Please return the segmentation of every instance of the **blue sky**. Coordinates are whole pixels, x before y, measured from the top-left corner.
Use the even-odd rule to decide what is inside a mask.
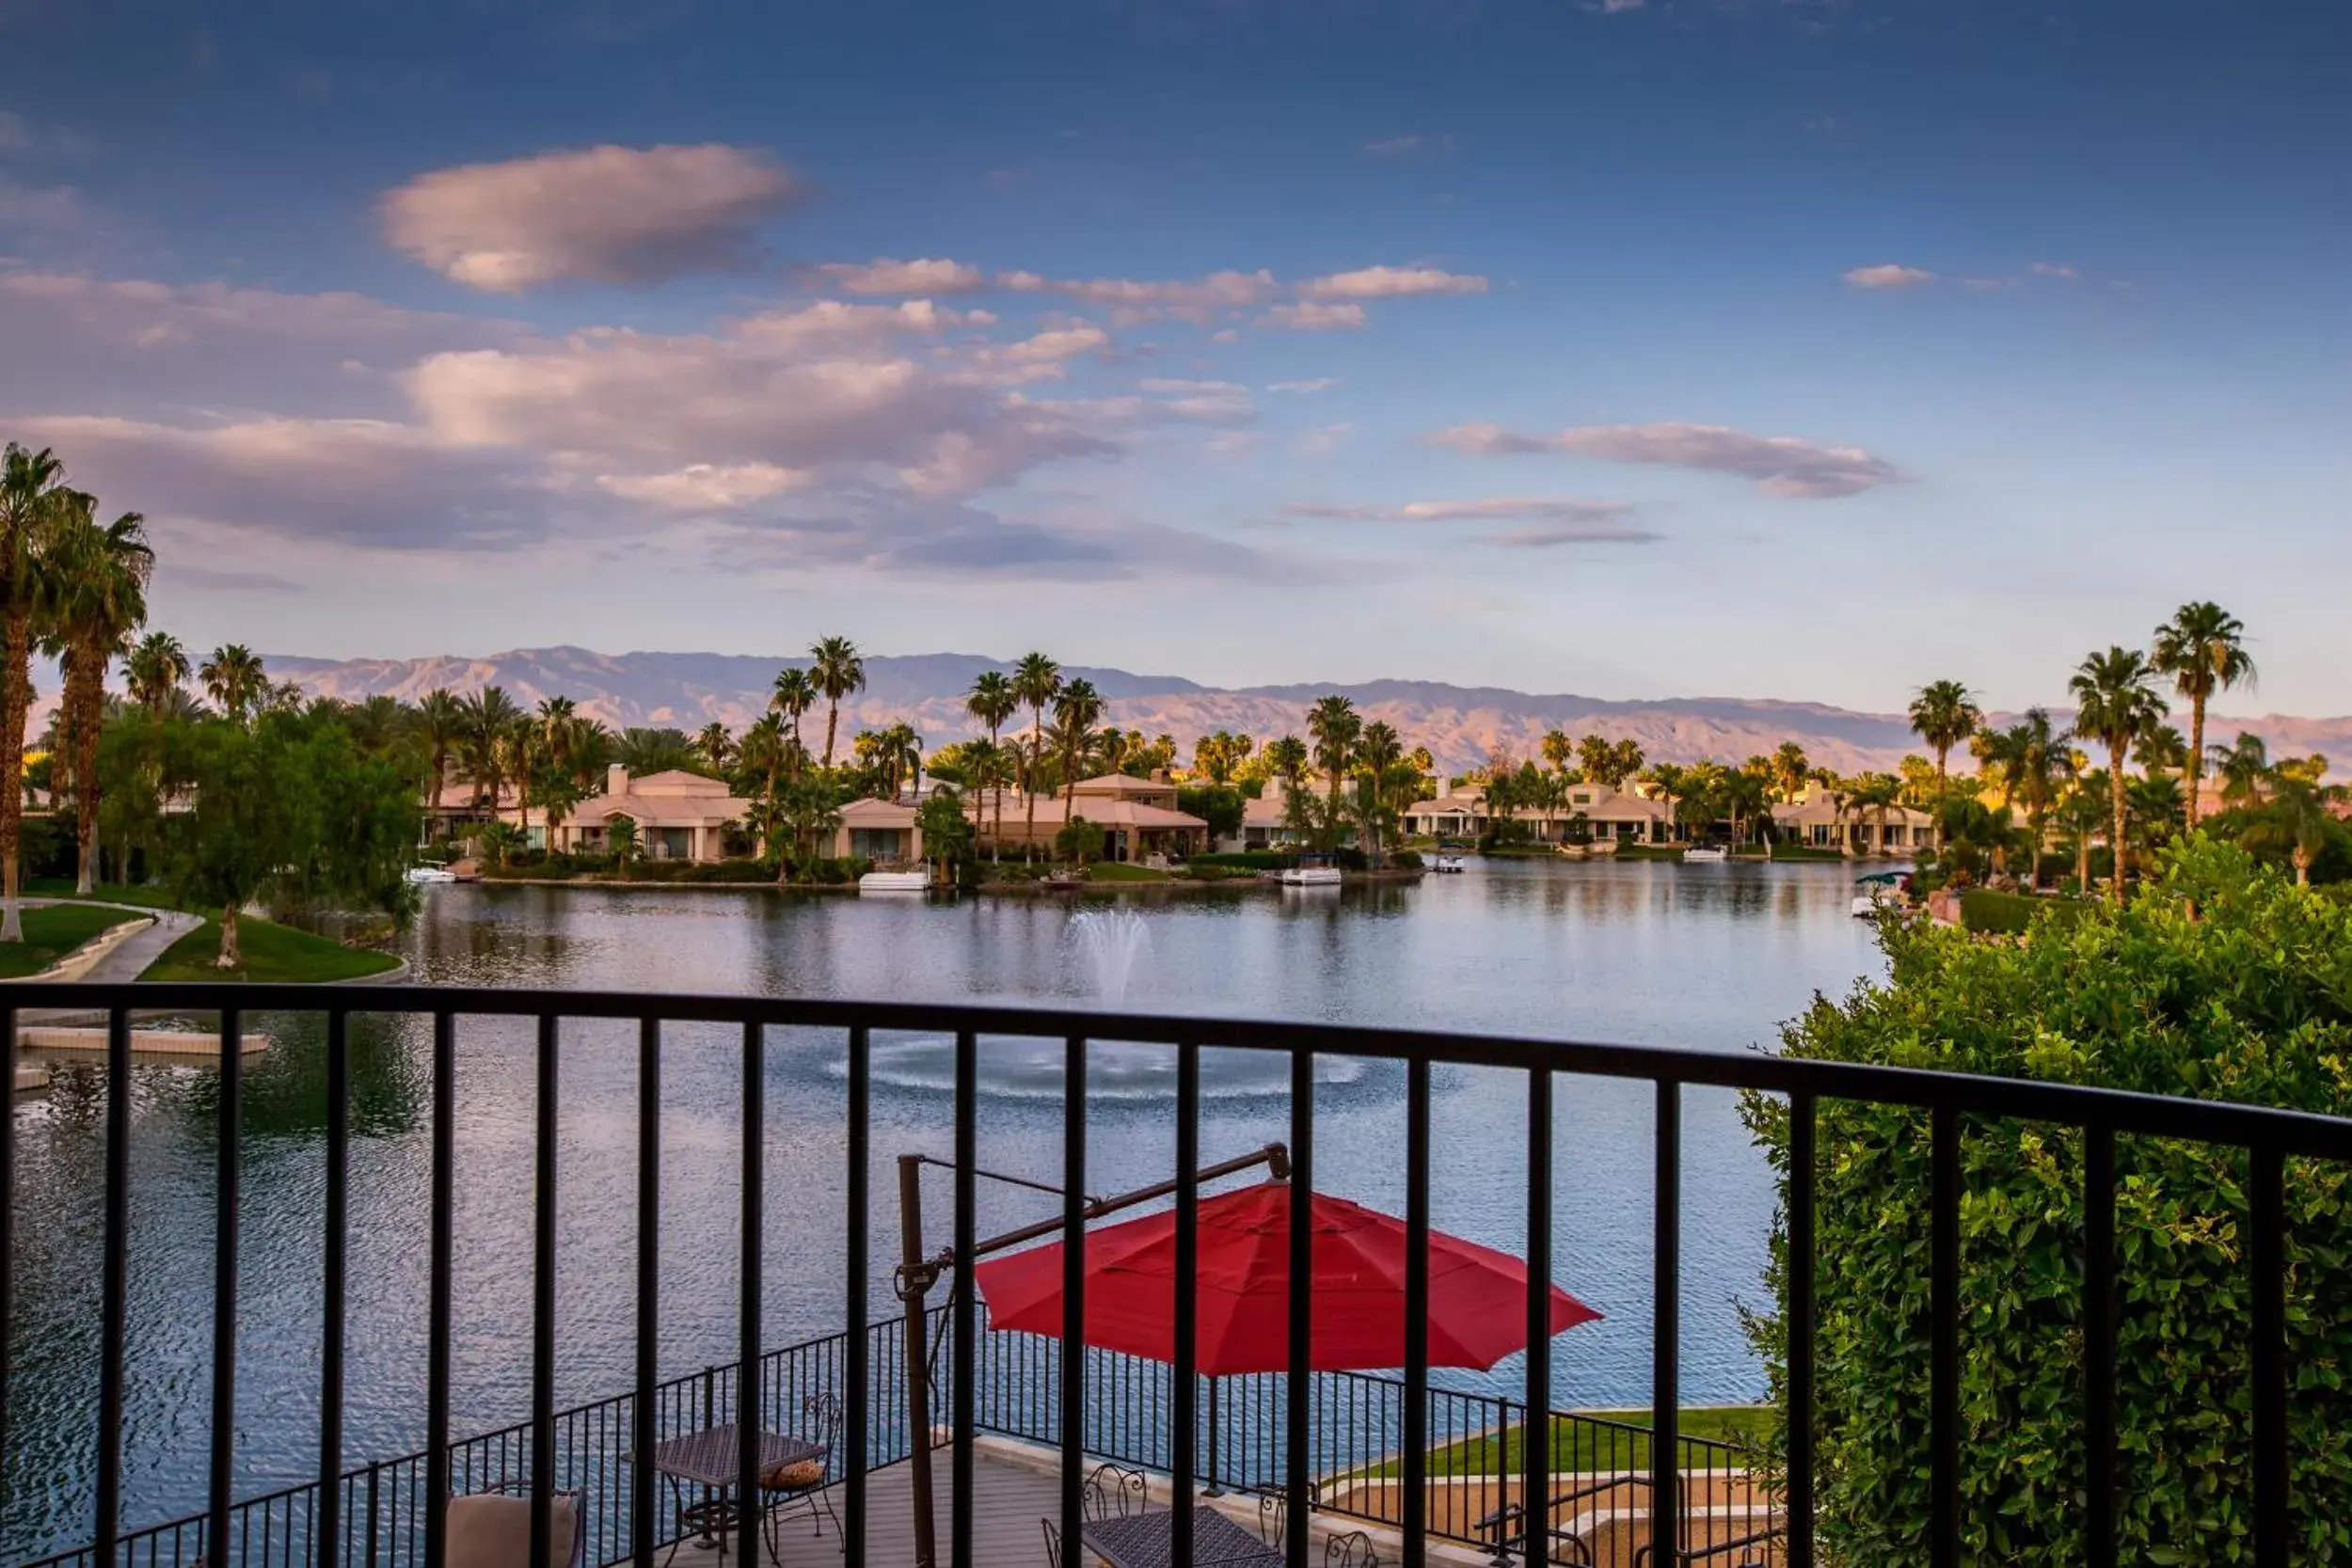
[[[2352,711],[2342,638],[2352,258],[2352,20],[2341,7],[1915,0],[1051,0],[1002,5],[729,6],[700,0],[236,7],[0,0],[0,25],[22,59],[0,106],[0,435],[55,448],[107,506],[146,512],[163,552],[157,618],[185,638],[334,656],[487,651],[527,642],[776,652],[838,630],[881,652],[1025,650],[1233,683],[1412,675],[1610,696],[1774,695],[1890,708],[1924,679],[1958,675],[2004,706],[2055,698],[2084,650],[2139,638],[2184,597],[2217,596],[2250,624],[2265,680],[2241,709]]]

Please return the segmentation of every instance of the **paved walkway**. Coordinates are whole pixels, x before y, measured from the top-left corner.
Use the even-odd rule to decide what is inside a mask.
[[[151,924],[129,936],[76,980],[93,984],[132,983],[171,945],[202,924],[202,917],[184,912],[91,900],[27,898],[21,901],[27,908],[67,903],[84,903],[153,919]],[[104,1015],[84,1010],[35,1008],[19,1013],[24,1023],[64,1023],[103,1020]]]

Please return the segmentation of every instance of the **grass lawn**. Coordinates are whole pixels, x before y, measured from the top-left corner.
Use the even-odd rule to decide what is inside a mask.
[[[1087,868],[1088,880],[1101,882],[1139,882],[1170,880],[1170,873],[1126,863],[1103,862],[1089,864]]]
[[[395,967],[399,960],[391,955],[348,948],[327,939],[247,916],[239,921],[239,946],[244,967],[229,972],[213,967],[221,939],[216,920],[210,919],[174,943],[138,977],[143,981],[246,981],[289,983],[333,982],[379,974]]]
[[[1627,843],[1620,845],[1615,854],[1619,860],[1635,861],[1664,861],[1680,862],[1685,851],[1681,846],[1664,846]]]
[[[21,916],[25,938],[24,942],[0,944],[0,978],[16,978],[39,973],[109,928],[131,918],[116,911],[83,906],[64,905],[24,909]]]
[[[1630,1432],[1558,1419],[1553,1423],[1550,1471],[1555,1474],[1606,1468],[1645,1468],[1648,1463],[1650,1413],[1646,1410],[1583,1411],[1589,1417],[1641,1430]],[[1521,1463],[1522,1428],[1515,1426],[1499,1434],[1486,1434],[1432,1449],[1427,1471],[1433,1476],[1483,1475],[1517,1470]],[[1685,1408],[1678,1418],[1682,1435],[1725,1442],[1763,1444],[1772,1430],[1775,1413],[1767,1405]],[[1401,1465],[1392,1459],[1372,1469],[1371,1474],[1384,1477],[1401,1474]]]
[[[181,908],[180,903],[168,889],[160,886],[108,884],[99,884],[89,897],[97,901],[131,905],[142,908],[171,910]],[[24,892],[32,896],[72,898],[83,896],[75,893],[72,879],[29,879]]]
[[[1961,893],[1962,918],[1965,928],[1972,932],[2022,933],[2029,928],[2037,915],[2045,912],[2056,923],[2070,924],[2082,918],[2089,906],[2076,899],[2040,897],[1971,887]]]

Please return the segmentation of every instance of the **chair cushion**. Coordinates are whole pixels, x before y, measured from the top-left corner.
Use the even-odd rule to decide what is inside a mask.
[[[530,1560],[531,1506],[529,1497],[483,1494],[453,1497],[448,1506],[446,1537],[448,1568],[514,1568]],[[548,1568],[567,1568],[574,1557],[577,1509],[569,1499],[559,1497],[551,1502]]]
[[[804,1459],[774,1465],[761,1473],[762,1489],[773,1491],[793,1491],[803,1490],[822,1484],[825,1473],[824,1462],[817,1459]]]

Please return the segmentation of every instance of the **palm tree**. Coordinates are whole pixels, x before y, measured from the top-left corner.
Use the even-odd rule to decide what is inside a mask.
[[[1802,746],[1794,740],[1787,740],[1779,745],[1769,760],[1772,785],[1783,802],[1793,803],[1805,789],[1810,774],[1809,761]]]
[[[1017,711],[1022,703],[1010,677],[1002,671],[981,671],[965,697],[965,711],[986,727],[991,752],[989,767],[994,783],[995,832],[993,836],[993,855],[1001,857],[1003,766],[999,739],[1002,727]],[[982,784],[977,777],[972,782],[976,791]]]
[[[217,647],[198,672],[209,696],[233,722],[244,723],[251,711],[268,693],[268,684],[262,659],[240,642]]]
[[[71,716],[76,746],[72,768],[76,806],[77,893],[87,895],[95,886],[99,800],[98,748],[107,668],[146,617],[145,593],[154,562],[138,514],[124,514],[110,525],[99,526],[85,504],[72,507],[47,549],[36,612],[47,630],[46,641],[64,658],[66,680],[62,712]]]
[[[0,621],[5,621],[5,668],[0,670],[0,758],[5,758],[6,777],[0,777],[0,942],[21,942],[19,847],[23,810],[24,733],[32,696],[30,673],[37,572],[45,537],[56,526],[63,508],[79,503],[78,494],[66,487],[62,465],[47,448],[35,451],[10,442],[0,456]]]
[[[715,773],[723,774],[733,767],[738,749],[733,735],[723,723],[714,721],[698,732],[694,743],[697,752]]]
[[[2244,626],[2236,618],[2213,602],[2195,602],[2182,606],[2170,620],[2156,629],[2151,664],[2155,673],[2172,677],[2177,692],[2190,701],[2191,732],[2186,761],[2187,819],[2193,830],[2199,819],[2201,776],[2204,758],[2204,728],[2208,700],[2217,691],[2253,682],[2257,672],[2246,646]]]
[[[1883,853],[1886,846],[1886,827],[1888,816],[1900,802],[1901,782],[1894,775],[1883,772],[1867,772],[1850,782],[1845,806],[1858,816],[1867,811],[1874,816],[1877,831],[1876,845]]]
[[[125,659],[125,673],[132,697],[147,710],[153,723],[161,724],[168,709],[172,693],[180,689],[191,673],[190,661],[182,644],[168,633],[158,631],[148,633]]]
[[[1966,741],[1983,724],[1983,712],[1964,685],[1953,680],[1937,680],[1918,689],[1907,711],[1912,728],[1935,753],[1938,800],[1947,791],[1947,756],[1953,748]]]
[[[460,741],[460,760],[473,784],[472,803],[477,809],[486,804],[495,822],[499,798],[508,778],[505,769],[509,754],[506,739],[507,732],[521,720],[521,712],[502,688],[493,686],[462,702],[463,725]]]
[[[777,797],[781,776],[791,767],[796,745],[787,738],[781,715],[772,712],[762,716],[746,731],[738,752],[739,775],[747,791],[753,791],[753,781],[756,781],[755,799],[772,802]]]
[[[1348,697],[1329,695],[1315,700],[1307,716],[1307,726],[1313,742],[1314,762],[1329,780],[1326,804],[1327,816],[1332,819],[1335,840],[1342,774],[1349,768],[1363,724]]]
[[[429,809],[437,814],[440,810],[446,775],[453,752],[460,745],[469,719],[465,705],[445,687],[428,691],[418,705],[416,721],[419,734],[427,748],[430,771]]]
[[[2077,705],[2075,734],[2106,745],[2110,755],[2109,779],[2113,860],[2111,879],[2113,897],[2119,906],[2124,899],[2127,821],[2127,805],[2124,769],[2128,752],[2139,737],[2162,720],[2166,706],[2152,686],[2154,673],[2144,655],[2119,645],[2087,657],[2068,683]]]
[[[2074,839],[2078,893],[2088,895],[2090,889],[2090,838],[2106,824],[2106,770],[2093,769],[2077,774],[2074,786],[2061,800],[2055,817],[2056,826]]]
[[[2222,784],[2220,799],[2229,807],[2241,808],[2254,805],[2263,799],[2272,772],[2265,744],[2259,735],[2241,731],[2231,746],[2215,745],[2210,749],[2209,761]]]
[[[2270,797],[2261,812],[2252,835],[2257,843],[2284,842],[2298,885],[2308,885],[2310,870],[2330,836],[2343,831],[2335,808],[2347,797],[2343,787],[2321,784],[2305,769],[2282,768],[2273,771],[2269,781]]]
[[[788,752],[779,753],[795,773],[805,750],[802,742],[801,720],[816,703],[818,692],[808,672],[797,667],[788,667],[779,673],[774,681],[770,705],[771,711],[789,719],[792,746]]]
[[[1043,755],[1043,713],[1054,703],[1062,689],[1063,678],[1059,666],[1043,653],[1034,652],[1023,656],[1012,672],[1011,686],[1020,704],[1032,709],[1032,734],[1024,784],[1027,817],[1024,842],[1029,852],[1034,852],[1036,785]]]
[[[2010,801],[2023,807],[2026,815],[2031,857],[2026,882],[2029,891],[2038,891],[2043,826],[2072,769],[2072,753],[2067,747],[2068,734],[2055,726],[2047,710],[2037,707],[2028,709],[2021,721],[2003,731],[1988,733],[1987,764]]]
[[[1375,721],[1364,726],[1355,745],[1353,763],[1364,785],[1368,807],[1363,825],[1364,845],[1374,867],[1381,864],[1381,825],[1394,811],[1389,792],[1404,757],[1401,739],[1393,728],[1385,721]]]
[[[1547,729],[1540,742],[1540,752],[1549,768],[1555,773],[1564,774],[1574,765],[1578,752],[1578,742],[1558,727]]]
[[[1055,700],[1059,752],[1061,756],[1065,826],[1070,822],[1081,757],[1102,715],[1104,703],[1091,682],[1082,678],[1067,682]]]
[[[2161,721],[2152,727],[2137,740],[2134,750],[2134,760],[2145,774],[2153,775],[2186,771],[2187,746],[2176,728]]]
[[[823,768],[831,773],[836,736],[838,709],[841,700],[864,689],[866,682],[864,661],[853,642],[847,638],[826,637],[812,646],[810,678],[814,689],[828,702],[827,725]]]

